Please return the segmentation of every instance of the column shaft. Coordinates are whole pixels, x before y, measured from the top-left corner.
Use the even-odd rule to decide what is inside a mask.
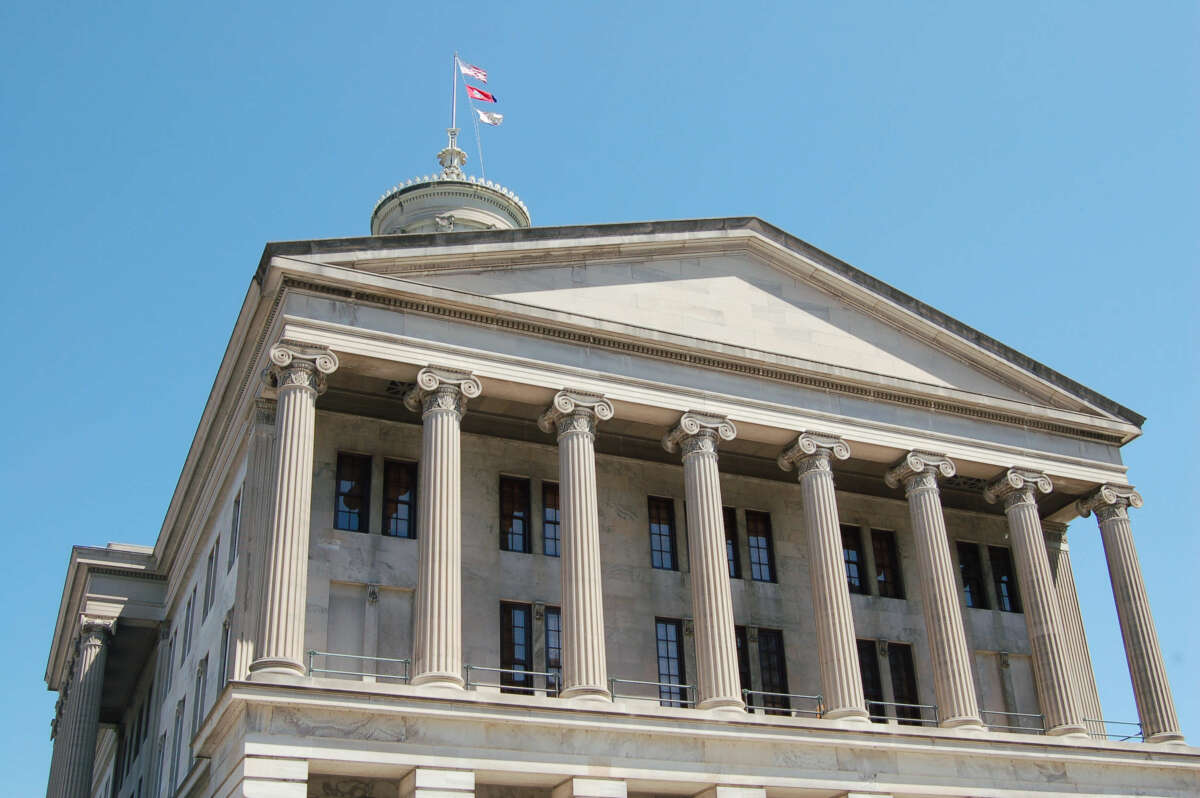
[[[239,514],[237,579],[234,615],[234,628],[230,631],[233,645],[230,678],[236,680],[246,679],[255,656],[255,644],[258,631],[261,627],[263,603],[262,590],[266,577],[265,560],[267,539],[270,533],[274,494],[276,453],[275,449],[276,403],[274,399],[260,399],[255,403]]]
[[[1068,544],[1064,539],[1060,544],[1057,561],[1052,568],[1070,656],[1077,700],[1085,719],[1085,727],[1092,736],[1103,738],[1105,731],[1102,724],[1098,722],[1103,716],[1074,580]]]
[[[111,622],[97,622],[85,619],[82,628],[71,696],[72,704],[67,732],[65,757],[61,760],[62,776],[59,786],[63,798],[87,798],[91,793],[100,708],[109,635],[112,628]]]

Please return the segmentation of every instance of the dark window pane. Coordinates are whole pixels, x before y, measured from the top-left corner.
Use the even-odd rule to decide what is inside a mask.
[[[776,581],[772,532],[769,513],[747,510],[746,515],[747,534],[752,580],[771,582]]]
[[[888,646],[888,660],[893,689],[894,701],[898,704],[918,704],[918,697],[911,646],[906,644],[890,642]],[[921,710],[915,707],[897,706],[894,711],[900,723],[908,725],[920,725]]]
[[[546,671],[555,674],[558,678],[553,684],[554,690],[548,694],[556,694],[561,685],[562,670],[561,655],[561,613],[559,608],[547,606],[545,610],[545,629]]]
[[[543,506],[543,550],[545,555],[556,557],[560,556],[560,526],[559,487],[557,483],[549,482],[543,482],[542,490]]]
[[[876,652],[876,642],[872,640],[865,640],[859,639],[857,643],[858,656],[864,693],[867,703],[867,709],[873,721],[880,722],[886,721],[886,713],[885,708],[880,702],[884,699],[878,659]]]
[[[687,697],[682,686],[674,687],[668,685],[684,685],[685,670],[682,645],[682,624],[680,620],[666,619],[656,619],[656,632],[658,663],[658,681],[664,685],[659,687],[661,706],[683,706]]]
[[[674,503],[672,499],[657,497],[648,497],[649,523],[652,567],[657,569],[678,570],[675,546],[675,530]]]
[[[735,637],[740,686],[743,691],[752,689],[747,631],[744,626],[735,626]],[[748,709],[753,702],[753,696],[747,702]]]
[[[905,597],[895,533],[883,530],[872,530],[872,544],[876,570],[876,578],[879,596],[901,599]]]
[[[723,515],[728,571],[730,578],[741,578],[740,560],[738,551],[736,513],[735,507],[723,507]]]
[[[847,525],[841,525],[841,532],[846,572],[849,591],[853,593],[864,594],[868,592],[865,576],[865,559],[862,545],[861,532],[858,527]]]
[[[786,664],[786,656],[783,643],[781,630],[759,628],[758,632],[759,654],[762,683],[762,690],[767,693],[777,693],[784,694],[789,693]],[[790,699],[783,696],[765,695],[761,704],[768,709],[768,714],[787,714],[790,709]]]
[[[417,464],[410,462],[386,461],[384,479],[383,534],[398,537],[411,539],[416,537],[417,483]]]
[[[1010,551],[1007,547],[989,546],[989,556],[997,599],[999,609],[1007,612],[1022,613],[1022,606]]]
[[[530,549],[529,525],[530,521],[530,484],[528,479],[508,477],[500,477],[500,550],[529,553]]]
[[[988,609],[989,604],[984,585],[981,560],[978,545],[970,542],[957,542],[957,549],[966,605],[968,607]]]
[[[532,613],[530,605],[504,602],[500,608],[501,638],[501,669],[519,671],[515,673],[500,673],[501,692],[530,694],[534,685],[531,677],[522,672],[532,670],[530,659],[532,648]]]
[[[370,483],[371,479],[371,460],[370,456],[339,453],[337,460],[335,503],[335,528],[342,530],[362,532],[369,532]]]

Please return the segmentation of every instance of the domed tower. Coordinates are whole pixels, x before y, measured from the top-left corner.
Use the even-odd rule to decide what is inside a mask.
[[[462,168],[467,160],[467,154],[456,146],[458,128],[448,128],[449,145],[436,156],[442,167],[441,173],[412,179],[394,187],[384,194],[376,204],[371,217],[371,235],[379,235],[465,231],[530,227],[531,219],[527,208],[514,192],[494,182],[466,175]]]

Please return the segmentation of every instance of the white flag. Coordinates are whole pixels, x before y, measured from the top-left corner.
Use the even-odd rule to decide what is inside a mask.
[[[500,125],[503,120],[503,115],[499,113],[485,111],[478,109],[474,109],[478,116],[479,120],[485,124],[496,126]]]
[[[459,68],[463,75],[476,79],[483,83],[487,84],[487,74],[486,70],[473,65],[458,61]]]

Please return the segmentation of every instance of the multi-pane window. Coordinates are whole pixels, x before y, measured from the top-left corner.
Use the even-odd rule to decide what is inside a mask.
[[[500,606],[501,648],[501,669],[515,673],[500,673],[501,692],[531,694],[533,686],[532,678],[524,672],[532,670],[532,610],[529,604],[502,602]]]
[[[230,528],[229,549],[227,556],[227,571],[231,569],[237,557],[238,544],[240,535],[240,531],[241,509],[243,490],[240,490],[235,498],[233,503]]]
[[[787,714],[790,709],[790,700],[785,694],[789,693],[786,663],[786,657],[781,630],[759,628],[758,633],[759,655],[763,692],[769,694],[763,696],[763,706],[768,707],[768,714]],[[780,695],[768,695],[773,693]]]
[[[369,532],[369,523],[371,478],[371,456],[346,453],[338,453],[337,457],[334,525],[336,529],[359,532]]]
[[[561,613],[558,607],[546,606],[545,611],[545,632],[546,672],[554,674],[556,678],[548,688],[553,687],[553,695],[561,688],[562,672],[561,649]]]
[[[849,525],[841,525],[841,534],[848,587],[851,593],[866,594],[868,590],[866,579],[866,568],[862,540],[861,531],[858,527]]]
[[[746,627],[742,626],[735,626],[735,638],[740,687],[743,691],[752,690],[748,637]],[[750,702],[746,705],[749,709]]]
[[[871,530],[872,548],[875,562],[876,582],[879,596],[900,599],[905,597],[902,575],[895,532],[883,530]]]
[[[389,460],[384,465],[383,525],[382,529],[383,535],[412,539],[416,537],[417,483],[417,463]]]
[[[736,510],[731,507],[723,507],[723,518],[725,538],[728,571],[730,578],[741,579],[741,572],[738,545]]]
[[[220,652],[220,658],[217,665],[220,685],[222,689],[228,681],[228,664],[230,649],[231,627],[228,617],[222,626],[222,630]]]
[[[918,697],[911,645],[901,643],[889,642],[887,647],[889,668],[893,689],[894,701],[899,705],[914,705],[918,703]],[[908,725],[919,725],[921,718],[921,709],[915,706],[895,706],[895,714],[900,723]]]
[[[978,545],[970,542],[957,542],[957,550],[966,606],[976,608],[989,609],[989,603],[985,588],[981,559]]]
[[[649,527],[651,550],[651,562],[653,569],[678,570],[675,541],[675,522],[674,503],[672,499],[652,496],[648,498]]]
[[[177,704],[173,732],[170,766],[170,777],[168,783],[168,794],[173,794],[178,787],[179,771],[179,760],[184,727],[185,699],[181,699]]]
[[[158,745],[158,763],[154,775],[153,789],[151,794],[157,796],[160,792],[164,771],[167,742],[167,735],[165,731],[160,737]]]
[[[1010,551],[1007,547],[997,546],[988,546],[989,557],[998,606],[1001,611],[1018,613],[1023,612],[1013,564]]]
[[[169,644],[167,649],[165,683],[164,691],[168,691],[171,684],[171,679],[174,668],[177,634],[177,630],[172,630]]]
[[[559,557],[561,544],[560,531],[559,484],[552,482],[542,482],[543,544],[544,555]]]
[[[867,710],[872,720],[878,722],[886,722],[886,710],[882,702],[884,698],[879,663],[876,651],[876,641],[860,639],[856,643],[864,695],[867,702]]]
[[[196,599],[196,586],[193,590],[186,604],[182,648],[180,658],[181,667],[190,650],[195,601]]]
[[[765,512],[746,510],[747,537],[752,579],[756,581],[776,582],[772,532],[769,514]]]
[[[218,563],[219,537],[211,549],[207,559],[205,591],[203,596],[202,613],[202,620],[206,619],[209,611],[215,599],[215,583],[218,571]]]
[[[526,553],[530,553],[530,483],[528,479],[502,476],[500,480],[500,511],[499,544],[501,550]]]
[[[684,706],[687,699],[684,687],[686,674],[683,647],[682,622],[675,619],[656,618],[656,638],[660,705],[676,707]]]
[[[207,679],[207,670],[208,660],[206,656],[199,664],[196,672],[193,696],[193,714],[190,734],[194,737],[198,730],[203,719],[204,708]]]

